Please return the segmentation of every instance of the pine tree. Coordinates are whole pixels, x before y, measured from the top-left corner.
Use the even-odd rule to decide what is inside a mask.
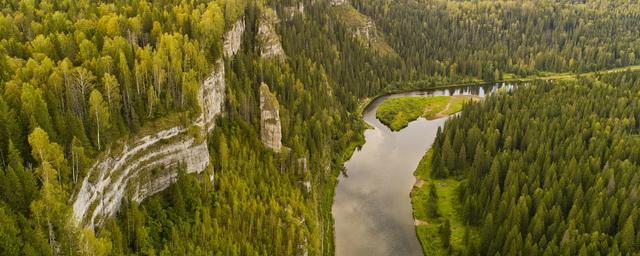
[[[447,218],[440,228],[440,238],[442,242],[444,248],[445,248],[449,249],[451,245],[450,243],[451,235],[451,228],[449,219]]]
[[[440,217],[440,213],[438,203],[438,197],[436,189],[434,183],[430,183],[429,188],[429,193],[428,198],[426,202],[427,214],[429,217],[434,218]]]
[[[620,249],[624,252],[630,253],[636,251],[635,241],[635,237],[634,216],[632,215],[627,218],[627,219],[624,224],[620,233]]]

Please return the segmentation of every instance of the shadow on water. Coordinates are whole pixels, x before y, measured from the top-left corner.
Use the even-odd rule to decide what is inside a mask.
[[[375,112],[380,104],[386,99],[405,96],[437,96],[470,95],[484,96],[502,87],[512,90],[513,84],[497,84],[493,85],[459,87],[448,89],[399,93],[380,97],[371,102],[364,110],[363,119],[374,128],[365,131],[366,143],[354,153],[351,159],[345,163],[345,168],[339,178],[332,209],[335,224],[336,254],[340,256],[363,255],[369,256],[378,255],[424,255],[416,236],[409,194],[415,181],[413,172],[421,158],[434,141],[437,129],[445,123],[447,117],[434,120],[419,119],[410,123],[407,127],[397,132],[393,132],[375,117]]]

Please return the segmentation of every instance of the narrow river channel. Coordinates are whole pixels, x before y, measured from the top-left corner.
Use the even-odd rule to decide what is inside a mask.
[[[401,93],[380,97],[370,103],[364,110],[363,119],[374,128],[365,131],[366,143],[354,153],[351,159],[345,163],[346,175],[341,175],[336,190],[332,211],[335,222],[336,255],[343,256],[404,255],[402,256],[423,255],[421,247],[416,236],[409,193],[415,182],[413,173],[421,158],[434,140],[438,127],[443,126],[447,118],[428,120],[421,118],[411,123],[405,128],[397,132],[392,131],[378,120],[375,115],[378,106],[386,99],[403,96],[474,95],[483,96],[502,87],[511,88],[511,85],[495,84],[497,85],[474,86],[428,91]]]

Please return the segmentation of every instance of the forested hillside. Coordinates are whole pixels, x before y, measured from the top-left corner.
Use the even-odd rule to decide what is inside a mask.
[[[501,2],[485,1],[358,1],[335,4],[342,1],[303,0],[265,1],[243,0],[90,1],[4,0],[0,7],[0,255],[332,255],[334,251],[331,207],[336,179],[344,161],[363,138],[364,125],[356,112],[361,100],[401,86],[412,80],[426,80],[420,87],[462,81],[493,81],[502,77],[543,72],[583,71],[636,64],[639,31],[635,23],[638,6],[618,0],[599,6],[594,0],[581,3],[566,1]],[[562,135],[576,135],[572,147],[593,146],[591,158],[579,158],[576,151],[553,150],[552,158],[565,159],[575,155],[577,166],[594,166],[591,173],[574,168],[580,179],[549,184],[552,192],[535,192],[527,202],[532,220],[534,199],[544,200],[544,231],[531,233],[531,244],[542,250],[578,252],[577,241],[593,243],[586,252],[608,252],[607,243],[624,252],[634,248],[628,235],[636,226],[638,214],[629,209],[636,189],[628,186],[632,172],[596,172],[596,167],[632,168],[633,161],[615,161],[630,154],[635,124],[633,75],[556,87],[537,85],[512,95],[497,96],[480,105],[469,105],[465,114],[451,122],[437,140],[439,167],[452,160],[446,141],[460,149],[457,131],[470,129],[469,143],[485,140],[481,150],[468,146],[464,160],[454,161],[443,175],[467,176],[477,151],[485,159],[493,159],[499,148],[522,149],[532,143],[522,138],[541,135],[517,133],[526,120],[509,123],[513,134],[502,143],[488,144],[499,137],[488,125],[505,125],[508,106],[540,106],[526,109],[557,123],[552,130],[541,127],[534,132],[564,132],[544,147],[563,144]],[[149,168],[129,168],[144,172],[143,177],[158,175],[174,185],[165,190],[145,187],[115,183],[113,190],[93,192],[93,202],[79,207],[89,212],[110,203],[118,213],[95,222],[74,218],[73,203],[84,188],[93,189],[129,174],[114,167],[102,172],[94,171],[121,154]],[[208,162],[204,173],[192,174],[184,160],[153,166],[148,163],[170,158],[144,155],[145,151],[161,150],[175,140],[160,140],[133,156],[126,153],[147,137],[174,128],[191,143],[206,146]],[[261,141],[262,117],[260,86],[264,84],[271,94],[269,114],[277,112],[278,150],[272,150]],[[224,107],[214,116],[207,116],[203,88],[212,73],[223,76],[217,84],[223,95],[216,103]],[[463,202],[492,202],[493,198],[479,192],[484,179],[481,175],[464,184]],[[237,54],[227,54],[223,38],[239,21],[244,25]],[[483,216],[469,216],[470,224],[481,228],[492,208],[468,203],[469,211]],[[526,224],[511,235],[503,224],[487,231],[508,237],[521,237],[523,249],[527,242]],[[468,247],[485,252],[502,251],[504,239],[492,244],[481,241]],[[585,122],[580,129],[564,129],[557,118],[566,110],[570,121]],[[517,187],[505,197],[518,201],[519,195],[537,191],[531,184]],[[512,201],[500,200],[506,206],[496,209],[491,221],[501,224]],[[555,99],[581,100],[573,108],[550,104]],[[568,206],[574,196],[583,200],[574,214]],[[142,191],[162,192],[147,198],[133,198]],[[216,129],[202,128],[208,117],[214,120]],[[123,200],[105,202],[105,191]],[[607,182],[605,195],[591,188]],[[604,208],[604,200],[612,200],[619,208]],[[479,117],[493,121],[468,126]],[[586,107],[594,108],[600,114],[586,115]],[[524,184],[526,175],[509,178]],[[485,139],[476,130],[486,128],[488,132]],[[576,216],[588,222],[567,222]],[[186,152],[165,151],[170,157]],[[560,165],[553,171],[560,177]],[[170,175],[160,175],[170,167]]]
[[[92,230],[82,231],[71,215],[69,202],[97,154],[118,140],[137,133],[149,124],[192,119],[201,112],[197,91],[215,60],[222,56],[222,34],[233,22],[244,14],[245,4],[240,1],[209,3],[178,3],[166,6],[143,1],[130,2],[118,1],[106,3],[63,1],[4,1],[0,15],[0,81],[0,157],[2,161],[1,203],[3,224],[2,254],[99,254],[108,249],[109,237],[102,235],[100,241],[94,239]]]
[[[0,42],[2,79],[0,100],[1,212],[1,254],[151,254],[210,254],[214,252],[235,255],[258,254],[282,255],[301,254],[332,254],[332,223],[330,213],[334,182],[346,149],[359,140],[360,122],[348,111],[355,109],[358,98],[379,91],[394,75],[383,75],[383,70],[396,63],[379,58],[358,43],[342,25],[330,23],[329,3],[308,4],[302,12],[276,19],[276,27],[286,54],[284,59],[261,59],[257,36],[261,15],[270,9],[261,3],[237,1],[149,2],[143,1],[83,2],[11,1],[2,7]],[[239,19],[244,19],[247,26],[239,54],[225,61],[227,84],[225,114],[208,140],[213,177],[180,174],[177,184],[164,193],[146,200],[142,205],[124,201],[119,215],[98,226],[85,229],[72,218],[70,203],[96,156],[120,141],[175,123],[189,123],[202,111],[196,91],[222,54],[222,35]],[[260,143],[259,85],[265,82],[279,99],[283,142],[286,148],[282,154],[274,154]],[[280,15],[299,3],[274,3],[275,13]]]
[[[352,4],[373,18],[406,63],[407,68],[403,74],[405,78],[412,80],[424,79],[427,84],[439,81],[455,82],[462,79],[479,78],[488,81],[501,80],[506,77],[536,74],[542,71],[557,72],[580,72],[636,64],[640,61],[636,56],[640,51],[639,30],[637,22],[640,5],[632,1],[575,1],[571,0],[555,1],[542,0],[536,1],[458,1],[436,0],[402,1],[388,0],[354,0]]]
[[[480,238],[476,240],[468,236],[462,251],[469,254],[496,255],[517,255],[623,255],[635,253],[639,250],[637,242],[640,217],[638,213],[638,188],[640,152],[638,94],[640,79],[640,73],[621,73],[595,78],[584,78],[571,82],[539,82],[519,88],[513,92],[496,94],[479,103],[465,106],[462,113],[448,121],[434,142],[431,176],[437,179],[451,177],[463,180],[457,189],[461,218],[471,232],[478,232]]]

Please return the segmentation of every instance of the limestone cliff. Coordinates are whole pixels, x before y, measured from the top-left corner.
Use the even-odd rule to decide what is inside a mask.
[[[164,189],[169,186],[176,174],[176,165],[180,162],[184,163],[186,169],[192,172],[201,172],[209,165],[209,157],[206,143],[196,141],[195,137],[189,136],[186,128],[178,126],[136,139],[124,145],[122,150],[116,153],[108,150],[90,170],[83,182],[82,187],[77,195],[73,207],[76,219],[87,225],[100,225],[105,218],[113,215],[119,207],[123,197],[130,197],[135,201],[139,202],[148,196]]]
[[[206,132],[210,132],[215,126],[215,119],[222,111],[225,95],[225,69],[223,59],[219,59],[217,62],[213,71],[204,81],[199,91],[199,96],[202,107],[202,112],[200,116],[196,121],[196,124],[205,128]]]
[[[225,34],[224,47],[224,57],[230,57],[236,54],[239,49],[242,42],[242,36],[244,33],[246,25],[244,19],[239,19],[233,26],[230,31]]]
[[[345,0],[330,0],[331,5],[336,6],[343,5],[347,3],[347,1]]]
[[[199,173],[205,171],[209,165],[209,154],[207,146],[206,135],[215,128],[215,120],[223,111],[225,95],[225,75],[224,62],[221,57],[216,63],[211,73],[202,83],[198,93],[202,112],[191,125],[183,126],[179,120],[173,120],[169,117],[159,123],[174,123],[175,125],[163,128],[149,127],[144,130],[154,130],[155,132],[137,135],[130,139],[120,142],[120,147],[114,145],[98,158],[95,164],[91,167],[83,181],[81,189],[76,193],[73,209],[76,220],[87,226],[101,225],[105,219],[115,214],[124,198],[130,198],[137,203],[150,196],[167,188],[175,179],[177,175],[178,165],[182,164],[189,173]],[[224,52],[227,57],[231,57],[239,50],[242,34],[244,30],[244,21],[237,22],[231,30],[225,34]],[[211,179],[213,173],[209,173]]]
[[[179,125],[160,130],[152,134],[132,139],[124,143],[121,150],[109,149],[89,171],[77,196],[73,206],[75,218],[86,225],[101,225],[104,219],[115,214],[124,198],[130,198],[139,203],[147,197],[165,189],[173,182],[177,174],[178,164],[183,163],[188,173],[199,173],[205,170],[209,163],[209,155],[205,139],[206,133],[215,127],[215,117],[221,114],[225,88],[224,77],[224,64],[219,60],[213,72],[203,83],[199,91],[202,113],[190,127]]]
[[[269,88],[266,84],[262,83],[259,90],[260,90],[261,130],[261,138],[264,145],[274,151],[279,153],[282,148],[281,137],[282,139],[279,111],[279,104],[275,96],[270,92]]]
[[[260,52],[260,56],[267,59],[280,58],[286,57],[281,44],[280,38],[276,31],[276,25],[279,21],[278,17],[275,11],[269,8],[264,8],[259,18],[258,25],[257,39],[258,43],[258,47]]]

